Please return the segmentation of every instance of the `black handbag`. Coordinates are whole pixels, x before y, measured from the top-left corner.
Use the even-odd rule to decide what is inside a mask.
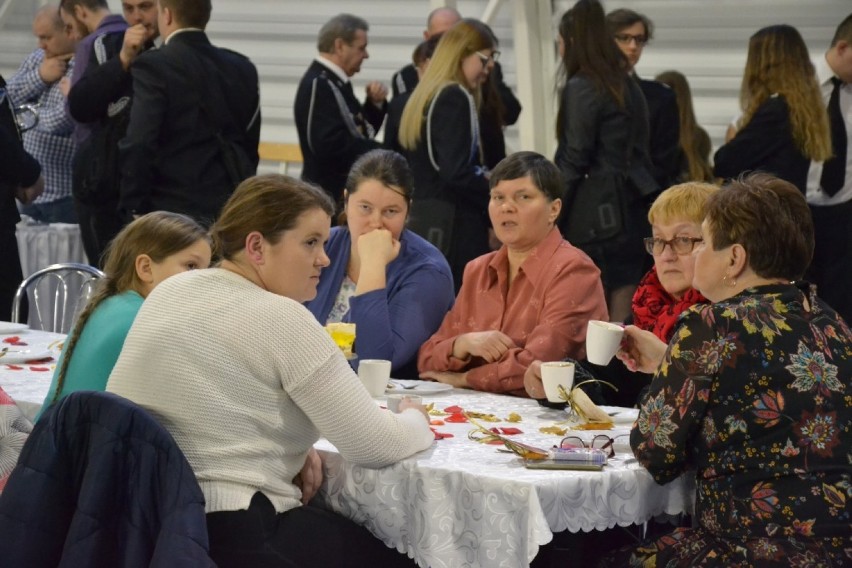
[[[624,228],[625,207],[624,198],[627,179],[625,175],[615,172],[608,172],[584,178],[574,191],[568,211],[559,224],[564,237],[573,244],[578,245],[594,244],[612,239],[621,233]]]
[[[118,199],[121,179],[121,169],[119,143],[126,135],[130,118],[130,110],[129,97],[122,101],[118,101],[120,108],[112,113],[82,144],[75,159],[78,179],[74,186],[76,198],[82,203],[92,206],[102,205]]]
[[[455,204],[439,199],[418,199],[413,203],[407,228],[424,238],[441,251],[444,256],[448,256],[453,240],[453,228],[455,220]]]
[[[559,226],[564,237],[574,245],[591,245],[608,241],[616,237],[624,231],[627,202],[626,195],[651,195],[657,191],[656,184],[647,172],[635,172],[638,178],[648,178],[635,180],[628,172],[614,171],[599,171],[586,176],[565,197],[563,206],[568,210],[560,219]],[[636,136],[635,129],[631,123],[626,152],[626,164],[631,162],[630,156]]]

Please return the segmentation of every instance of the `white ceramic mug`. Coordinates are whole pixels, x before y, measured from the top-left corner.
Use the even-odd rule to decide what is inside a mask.
[[[400,413],[399,405],[405,398],[416,404],[422,404],[422,397],[418,395],[400,394],[390,394],[387,398],[387,407],[392,413]]]
[[[586,346],[586,356],[588,361],[597,365],[607,365],[616,353],[620,345],[624,333],[624,329],[621,325],[603,321],[595,320],[590,320],[587,327]]]
[[[384,394],[390,380],[391,362],[388,360],[381,360],[368,359],[360,361],[357,374],[372,397],[378,397]]]
[[[541,372],[542,380],[546,396],[549,402],[565,402],[565,399],[560,395],[559,386],[562,386],[566,393],[570,394],[574,382],[575,364],[571,362],[559,361],[553,362],[543,362],[541,365]]]

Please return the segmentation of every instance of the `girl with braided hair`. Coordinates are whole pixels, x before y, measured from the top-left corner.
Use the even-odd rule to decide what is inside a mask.
[[[78,319],[66,342],[55,371],[50,389],[42,407],[42,411],[61,398],[77,390],[104,390],[109,376],[121,350],[128,332],[145,297],[163,280],[180,272],[209,266],[211,257],[210,239],[203,228],[191,218],[181,214],[160,211],[147,214],[135,220],[124,228],[109,245],[106,252],[104,270],[107,276],[98,282],[96,290]]]

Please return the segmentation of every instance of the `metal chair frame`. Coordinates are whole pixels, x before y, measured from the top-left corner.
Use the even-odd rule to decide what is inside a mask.
[[[23,280],[15,293],[12,309],[12,321],[18,323],[28,323],[21,321],[21,304],[25,295],[32,291],[32,300],[30,304],[30,321],[34,311],[37,325],[46,331],[69,333],[77,316],[87,302],[93,291],[95,282],[106,275],[97,268],[89,265],[77,263],[58,263],[37,271]],[[55,288],[47,290],[54,296],[51,304],[52,318],[50,327],[45,327],[47,314],[42,314],[42,307],[39,301],[39,289],[42,284],[51,280],[55,281]],[[79,286],[76,299],[69,295],[69,289],[73,290],[72,286]],[[79,280],[79,284],[70,278],[73,276]],[[69,301],[74,302],[71,307]]]

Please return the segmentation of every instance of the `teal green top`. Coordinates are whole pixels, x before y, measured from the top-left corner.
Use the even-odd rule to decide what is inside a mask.
[[[109,377],[121,351],[126,337],[144,299],[136,291],[128,291],[106,299],[96,308],[85,325],[78,340],[66,373],[65,379],[59,399],[75,391],[86,390],[104,391]],[[52,403],[57,387],[58,375],[65,355],[64,351],[60,356],[54,372],[51,385],[39,415]]]

